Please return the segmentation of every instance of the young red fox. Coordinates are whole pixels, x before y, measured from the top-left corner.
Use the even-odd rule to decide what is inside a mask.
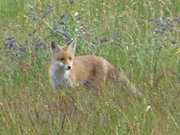
[[[138,96],[142,96],[142,95],[128,79],[123,73],[114,68],[115,67],[106,60],[104,58],[92,55],[89,55],[75,56],[76,42],[77,41],[72,41],[68,46],[63,48],[57,45],[53,42],[51,44],[51,48],[53,51],[53,57],[52,62],[49,69],[49,73],[50,81],[54,89],[56,89],[64,87],[69,87],[73,88],[82,85],[94,90],[98,91],[105,82],[109,80],[113,80],[119,82],[125,89],[129,90],[133,93]]]

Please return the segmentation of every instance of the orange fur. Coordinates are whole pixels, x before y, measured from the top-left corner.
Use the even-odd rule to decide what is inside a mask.
[[[62,83],[66,83],[68,87],[75,87],[81,85],[85,86],[96,91],[97,91],[102,88],[102,85],[104,85],[106,81],[111,80],[119,82],[122,86],[129,90],[133,93],[139,96],[143,96],[142,95],[128,79],[123,73],[114,68],[115,67],[106,60],[104,58],[92,55],[88,55],[76,56],[74,55],[75,51],[75,43],[71,43],[68,47],[62,48],[54,48],[54,54],[52,63],[50,67],[50,77],[52,80],[53,76],[56,76],[54,80],[58,79],[57,80]],[[63,68],[59,67],[59,72],[56,73],[52,72],[53,68],[52,67],[53,64],[59,62],[60,65],[64,65],[61,67]],[[65,69],[66,65],[67,67],[71,66],[69,70]],[[58,73],[63,75],[59,76],[57,75]],[[62,84],[58,85],[62,86]]]

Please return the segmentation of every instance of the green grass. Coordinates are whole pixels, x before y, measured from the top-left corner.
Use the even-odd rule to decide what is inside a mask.
[[[180,2],[177,0],[168,1],[152,0],[127,0],[106,0],[102,1],[98,0],[76,0],[74,4],[70,4],[64,0],[56,0],[52,1],[44,0],[33,1],[17,0],[0,0],[0,51],[1,55],[0,60],[0,135],[57,135],[61,134],[66,135],[160,135],[179,135],[180,131],[180,56],[178,52],[180,41],[179,24],[177,24],[176,30],[172,32],[168,31],[163,34],[153,34],[154,27],[150,20],[161,16],[173,18],[178,16],[180,12]],[[79,34],[78,43],[77,54],[92,53],[86,42],[95,42],[96,46],[96,54],[104,57],[119,69],[122,68],[129,78],[133,82],[143,91],[144,95],[142,100],[137,99],[116,87],[110,85],[105,88],[100,96],[95,96],[89,91],[84,89],[80,89],[75,92],[67,91],[54,91],[49,83],[48,74],[48,67],[51,57],[49,50],[41,50],[36,53],[30,49],[34,39],[39,38],[48,44],[53,40],[60,43],[64,43],[61,36],[53,35],[49,27],[56,23],[60,15],[65,13],[69,14],[69,18],[66,25],[66,29],[74,38]],[[16,37],[17,46],[24,44],[28,47],[28,52],[22,57],[12,57],[7,55],[7,51],[3,49],[5,37],[9,33]],[[28,19],[27,14],[30,7],[34,7],[39,17],[42,16],[43,11],[49,2],[56,7],[54,11],[47,17],[38,21]],[[79,28],[80,24],[76,22],[75,15],[76,11],[80,14],[81,22],[84,26],[88,34],[76,33],[75,28]],[[35,29],[38,31],[32,36],[27,35]],[[176,40],[176,44],[172,44],[172,40]],[[102,42],[102,39],[107,39],[107,42]],[[151,109],[145,110],[151,105]]]

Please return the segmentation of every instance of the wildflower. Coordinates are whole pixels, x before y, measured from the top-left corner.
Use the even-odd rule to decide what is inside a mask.
[[[16,49],[17,44],[16,46],[16,40],[14,36],[8,36],[5,38],[5,42],[4,45],[6,49],[8,49],[12,50]]]
[[[44,10],[42,18],[44,18],[48,16],[54,9],[54,6],[52,4],[48,4],[45,10]]]
[[[39,39],[35,39],[37,40],[33,41],[34,49],[36,50],[45,49],[46,47],[45,43]]]
[[[75,22],[78,24],[81,22],[78,20]]]
[[[74,15],[75,17],[79,15],[78,11],[77,13],[76,11]]]
[[[75,31],[78,32],[79,31],[78,28],[75,28]]]
[[[172,32],[176,30],[176,26],[178,22],[178,20],[179,20],[177,16],[175,19],[168,17],[160,17],[156,19],[153,19],[152,21],[153,23],[155,28],[154,29],[154,33],[156,33],[165,34],[163,33],[170,31],[168,32]]]
[[[152,110],[151,105],[148,105],[145,110],[145,112],[147,112],[151,110],[151,108]]]
[[[180,54],[180,47],[176,52],[176,54]]]
[[[180,23],[180,16],[176,17],[172,20],[175,21],[173,22]]]

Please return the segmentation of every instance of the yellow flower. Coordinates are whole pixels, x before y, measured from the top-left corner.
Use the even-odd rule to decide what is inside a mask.
[[[177,48],[176,54],[179,54],[180,52],[180,47],[178,50]]]

